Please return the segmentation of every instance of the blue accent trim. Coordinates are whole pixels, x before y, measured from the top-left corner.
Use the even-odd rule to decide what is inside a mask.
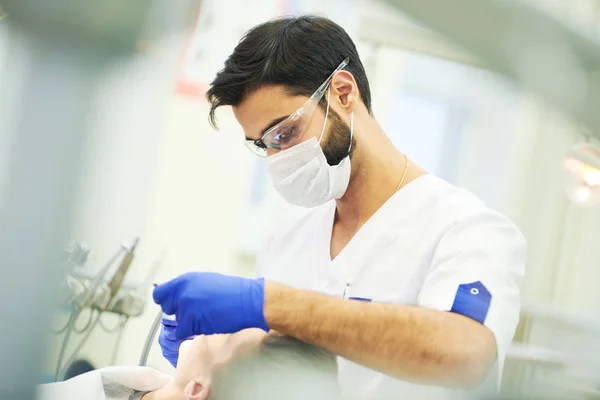
[[[489,310],[492,296],[488,289],[479,281],[476,282],[459,285],[452,307],[450,311],[470,318],[483,324],[484,324],[486,318]]]
[[[372,299],[359,297],[350,297],[347,299],[351,300],[367,302],[372,302]]]

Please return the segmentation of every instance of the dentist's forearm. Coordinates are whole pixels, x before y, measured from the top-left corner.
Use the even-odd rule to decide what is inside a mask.
[[[316,345],[343,357],[397,378],[423,383],[457,387],[475,386],[484,379],[496,356],[495,338],[488,328],[468,318],[456,314],[415,307],[369,303],[339,299],[312,292],[295,289],[271,282],[266,282],[264,314],[269,328]]]

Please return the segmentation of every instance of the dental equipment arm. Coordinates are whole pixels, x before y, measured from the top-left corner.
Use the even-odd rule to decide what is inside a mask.
[[[80,303],[75,308],[71,317],[59,351],[59,355],[55,372],[55,381],[59,381],[70,362],[73,357],[71,357],[67,363],[64,363],[64,359],[68,344],[79,316],[82,310],[90,306],[97,290],[101,284],[105,276],[121,254],[124,248],[120,247],[118,251],[108,260],[96,275],[86,291]]]
[[[134,251],[139,241],[136,237],[130,246],[125,245],[121,245],[119,249],[99,271],[89,285],[82,299],[76,302],[61,345],[55,373],[55,381],[59,381],[65,375],[66,371],[77,356],[93,332],[95,327],[99,324],[103,309],[91,311],[90,320],[89,324],[86,328],[83,336],[75,347],[68,359],[64,362],[66,350],[70,341],[76,323],[82,311],[87,308],[94,308],[95,297],[99,288],[110,270],[119,257],[124,253],[123,257],[108,285],[110,296],[105,309],[110,309],[118,299],[117,295],[122,286],[125,277],[133,260]],[[122,332],[123,323],[119,322],[120,332]],[[97,311],[96,316],[92,315]]]

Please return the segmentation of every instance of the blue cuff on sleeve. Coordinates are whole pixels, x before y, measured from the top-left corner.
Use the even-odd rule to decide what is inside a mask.
[[[491,293],[487,289],[480,281],[476,281],[476,282],[459,285],[454,301],[453,305],[450,311],[459,314],[463,315],[481,323],[483,325],[488,313],[492,297]]]

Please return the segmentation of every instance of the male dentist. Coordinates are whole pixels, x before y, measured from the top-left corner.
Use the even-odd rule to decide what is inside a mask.
[[[174,315],[177,322],[166,322],[159,340],[165,355],[175,364],[180,340],[195,335],[235,332],[247,328],[272,329],[318,346],[338,355],[340,383],[355,398],[411,393],[431,396],[440,387],[457,389],[477,387],[488,381],[498,382],[505,356],[519,320],[521,278],[524,273],[526,242],[517,228],[504,216],[492,210],[472,194],[427,173],[393,145],[372,114],[369,82],[353,41],[341,27],[326,18],[305,16],[273,20],[255,27],[243,37],[208,90],[212,122],[215,126],[214,110],[229,105],[245,133],[247,148],[265,158],[274,186],[288,202],[302,207],[284,219],[266,242],[257,266],[257,280],[202,272],[190,272],[155,288],[154,299],[166,314]],[[436,392],[435,399],[455,391]]]

